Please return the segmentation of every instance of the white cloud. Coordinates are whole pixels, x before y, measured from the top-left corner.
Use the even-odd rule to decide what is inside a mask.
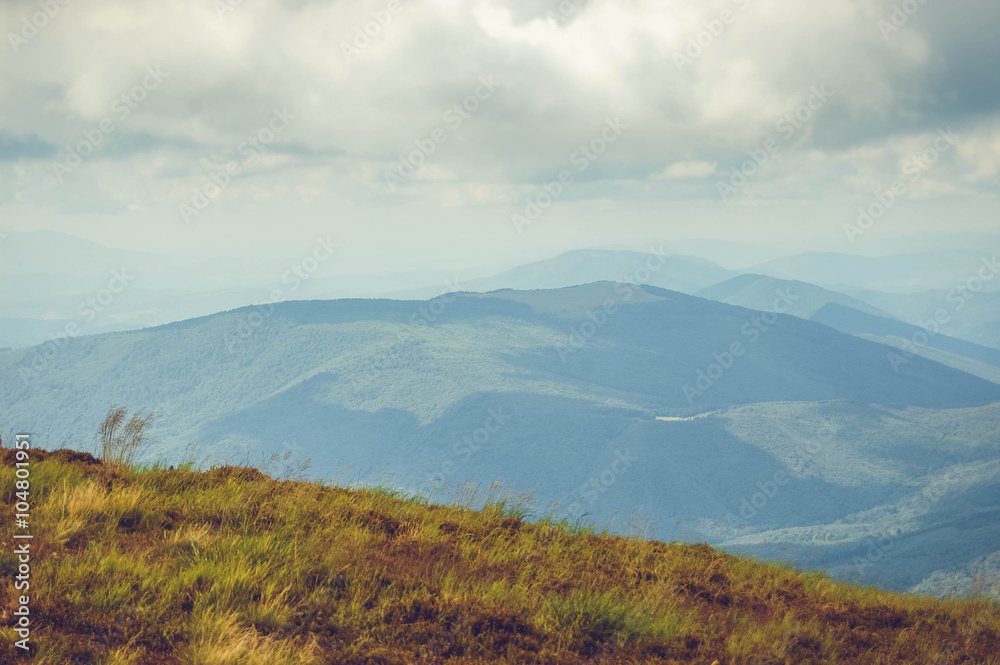
[[[712,177],[740,164],[775,131],[775,122],[807,101],[812,85],[827,85],[837,94],[749,184],[739,206],[786,199],[817,199],[829,194],[865,196],[896,175],[907,146],[917,147],[937,125],[979,123],[982,142],[964,142],[918,191],[923,196],[988,196],[996,185],[998,109],[984,101],[997,85],[983,79],[976,100],[956,99],[957,73],[948,60],[968,42],[968,30],[945,30],[946,19],[982,23],[983,7],[928,5],[891,40],[884,40],[875,23],[886,11],[886,2],[870,0],[803,3],[790,0],[667,0],[588,0],[568,20],[552,23],[545,14],[558,6],[554,0],[424,0],[407,3],[349,63],[341,52],[386,1],[318,2],[253,0],[219,17],[211,1],[93,0],[69,4],[19,52],[0,59],[0,136],[36,137],[61,153],[108,112],[116,95],[138,82],[147,66],[160,66],[170,75],[62,187],[48,177],[50,158],[26,157],[31,183],[4,173],[10,162],[0,162],[0,199],[45,207],[101,210],[170,207],[205,178],[204,158],[234,150],[248,133],[261,129],[276,108],[288,108],[297,118],[267,154],[228,191],[224,206],[252,206],[255,200],[322,206],[347,201],[377,212],[385,205],[494,206],[501,221],[516,192],[532,192],[567,166],[572,153],[594,136],[608,117],[620,115],[630,129],[577,180],[561,204],[590,199],[653,201],[666,193],[690,201],[719,203]],[[439,126],[449,135],[404,187],[387,193],[383,173]],[[454,130],[443,115],[491,74],[504,85]],[[680,72],[673,58],[726,9],[736,17]],[[22,17],[37,9],[35,0],[14,0],[0,13],[0,32],[19,31]]]
[[[704,178],[713,175],[716,171],[718,166],[717,162],[699,161],[684,161],[671,164],[660,171],[650,176],[651,179],[666,180],[691,179]]]

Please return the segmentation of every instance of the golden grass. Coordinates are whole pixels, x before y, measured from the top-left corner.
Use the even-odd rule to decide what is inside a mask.
[[[32,600],[34,663],[360,664],[463,663],[866,663],[999,663],[1000,610],[989,601],[941,601],[837,584],[823,577],[719,554],[706,545],[663,544],[576,532],[565,524],[525,523],[496,504],[482,511],[418,504],[381,491],[340,489],[296,482],[277,482],[249,469],[139,470],[101,465],[78,454],[32,452],[33,502]],[[9,503],[13,496],[13,469],[0,466],[0,493]],[[15,595],[7,592],[0,601],[5,626],[9,624]],[[13,560],[6,546],[0,564],[8,588]],[[16,663],[19,655],[9,648],[1,657]]]

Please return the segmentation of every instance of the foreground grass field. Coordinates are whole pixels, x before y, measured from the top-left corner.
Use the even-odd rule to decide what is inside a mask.
[[[559,524],[527,524],[497,505],[478,511],[423,505],[384,493],[271,480],[254,470],[228,467],[203,472],[106,466],[85,453],[32,451],[31,662],[64,665],[78,663],[195,663],[207,665],[353,663],[748,663],[1000,663],[1000,609],[989,601],[940,601],[836,584],[817,574],[802,574],[721,554],[704,545],[674,545],[576,533]],[[30,660],[12,646],[17,562],[10,536],[16,492],[12,450],[1,450],[0,491],[5,507],[0,614],[5,638],[0,663]]]

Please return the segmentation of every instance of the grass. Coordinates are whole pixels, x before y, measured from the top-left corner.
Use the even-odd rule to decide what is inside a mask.
[[[32,451],[31,663],[245,664],[588,663],[865,663],[1000,663],[1000,608],[987,600],[945,601],[836,584],[824,577],[720,554],[705,545],[668,544],[597,535],[547,521],[526,523],[500,501],[491,501],[480,511],[425,504],[387,488],[351,490],[290,481],[277,482],[252,469],[225,467],[204,471],[107,465],[83,453]],[[11,451],[2,450],[0,496],[13,506],[15,490]],[[10,590],[17,565],[8,533],[0,558],[0,583]],[[12,641],[13,590],[0,596],[3,635]],[[0,663],[29,660],[4,640]]]

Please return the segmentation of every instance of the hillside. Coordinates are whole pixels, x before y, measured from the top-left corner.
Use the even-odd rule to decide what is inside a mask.
[[[1000,612],[993,602],[933,600],[835,584],[823,577],[728,556],[703,545],[672,545],[576,532],[563,523],[522,521],[511,507],[496,502],[481,512],[405,501],[386,492],[271,480],[254,470],[228,467],[209,470],[112,468],[80,453],[32,451],[31,642],[36,650],[29,662],[42,664],[93,663],[260,665],[467,663],[553,664],[624,663],[957,663],[997,664]],[[0,495],[14,502],[13,456],[6,449],[0,471]],[[11,593],[2,602],[5,638],[16,638],[9,620],[16,607]],[[7,576],[16,568],[15,556],[5,546],[0,567]],[[26,662],[5,639],[5,662]]]
[[[743,274],[706,288],[696,293],[700,297],[761,311],[771,311],[776,298],[775,292],[780,289],[794,296],[795,300],[784,313],[808,319],[827,304],[834,303],[876,316],[889,317],[887,313],[856,298],[801,281],[781,279],[765,275],[751,274]]]
[[[1000,488],[995,427],[1000,386],[918,357],[894,371],[886,356],[893,349],[784,314],[763,323],[762,313],[656,288],[599,283],[570,289],[462,294],[421,302],[357,300],[294,302],[237,310],[151,329],[74,339],[46,360],[46,348],[0,352],[0,427],[35,432],[40,446],[90,449],[100,420],[113,403],[157,412],[152,459],[252,465],[277,473],[399,486],[445,501],[469,485],[486,488],[495,480],[534,497],[533,510],[601,524],[621,533],[632,529],[633,513],[661,539],[702,540],[737,551],[755,551],[810,567],[833,567],[842,578],[906,589],[938,571],[956,569],[995,551],[1000,523],[986,519],[955,535],[948,528],[961,515],[980,514],[984,497]],[[915,545],[902,567],[894,555],[855,568],[850,562],[887,529]],[[749,518],[733,519],[778,472],[788,474],[779,494]],[[912,500],[958,463],[970,469],[931,502]],[[720,376],[711,368],[719,356],[730,367]],[[657,421],[657,417],[709,416],[689,421]],[[724,356],[737,341],[745,348],[730,361]],[[836,548],[818,538],[837,530]],[[819,451],[797,466],[803,450]],[[637,460],[622,469],[619,455]],[[274,452],[288,461],[271,463]]]
[[[907,358],[914,353],[928,359],[990,381],[994,383],[1000,383],[1000,367],[955,353],[945,351],[929,346],[915,346],[911,338],[906,338],[890,335],[875,335],[863,333],[856,333],[861,338],[894,347],[900,350],[900,357]]]
[[[780,279],[763,275],[741,275],[699,291],[698,296],[752,309],[771,311],[778,300],[775,293],[787,293],[792,300],[785,313],[818,322],[840,331],[894,347],[905,352],[894,355],[895,362],[903,362],[914,354],[997,383],[1000,355],[997,350],[946,335],[953,327],[949,321],[932,335],[915,325],[901,321],[860,299],[800,281]],[[900,293],[897,298],[904,300],[909,296]]]
[[[955,338],[943,333],[949,326],[937,326],[938,332],[932,334],[920,327],[894,319],[874,315],[835,303],[829,303],[813,314],[811,320],[827,325],[842,332],[858,335],[862,334],[883,337],[894,337],[910,340],[912,349],[928,348],[965,357],[995,367],[1000,367],[1000,350]]]
[[[944,309],[949,318],[941,330],[945,334],[992,348],[1000,348],[1000,290],[984,291],[974,294],[967,290],[962,292],[953,287],[948,290],[931,290],[905,294],[885,293],[869,290],[844,290],[853,296],[890,313],[896,318],[918,325],[922,321],[931,320],[939,310]]]

